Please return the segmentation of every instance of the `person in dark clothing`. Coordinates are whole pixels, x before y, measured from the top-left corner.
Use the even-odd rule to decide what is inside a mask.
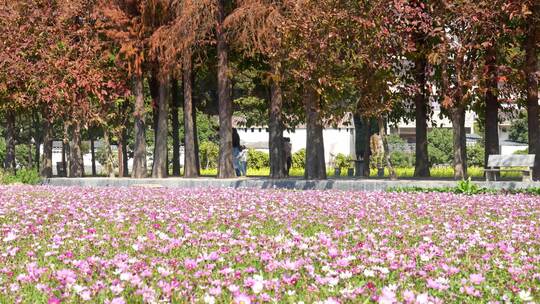
[[[241,176],[240,163],[239,157],[240,151],[240,138],[238,132],[236,128],[233,128],[232,138],[233,152],[233,166],[237,176]]]
[[[286,137],[284,137],[284,147],[283,151],[284,151],[285,164],[284,173],[285,171],[285,176],[289,176],[290,169],[292,165],[292,145],[290,141],[290,138]]]

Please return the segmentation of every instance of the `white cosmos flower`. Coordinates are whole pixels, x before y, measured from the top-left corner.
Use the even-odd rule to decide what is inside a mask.
[[[214,304],[215,302],[215,297],[208,294],[205,294],[205,295],[203,299],[204,303],[207,304]]]
[[[527,302],[529,302],[533,300],[533,298],[530,292],[531,291],[527,291],[523,290],[519,292],[519,297],[522,301]]]
[[[365,275],[363,276],[369,277],[373,277],[375,276],[375,272],[373,270],[367,269],[365,270],[364,270],[363,274]]]

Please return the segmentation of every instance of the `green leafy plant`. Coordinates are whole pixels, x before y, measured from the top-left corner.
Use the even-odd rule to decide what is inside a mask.
[[[476,194],[480,192],[479,189],[478,185],[472,182],[471,177],[470,177],[466,180],[464,180],[458,181],[457,186],[455,190],[456,193],[471,195]]]
[[[38,184],[41,182],[41,178],[37,170],[23,168],[18,170],[15,174],[9,174],[2,171],[0,174],[2,184],[13,184],[17,183],[28,184]]]
[[[341,153],[339,153],[335,156],[334,163],[334,167],[337,168],[342,169],[346,169],[352,167],[352,158],[349,156],[345,155]]]
[[[301,149],[296,152],[292,154],[292,167],[295,168],[299,168],[304,169],[305,167],[305,163],[306,151],[305,149]]]
[[[269,154],[261,151],[258,151],[253,149],[249,149],[248,152],[247,162],[248,168],[256,169],[259,170],[263,168],[266,168],[270,166],[270,163]]]

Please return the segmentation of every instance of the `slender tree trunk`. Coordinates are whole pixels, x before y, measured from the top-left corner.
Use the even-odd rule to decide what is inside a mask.
[[[5,117],[6,121],[5,139],[6,147],[6,153],[4,161],[4,169],[7,171],[15,172],[16,167],[15,154],[15,121],[16,117],[14,112],[8,110]]]
[[[533,13],[529,18],[527,28],[525,43],[525,57],[526,55],[525,69],[527,92],[528,131],[529,149],[529,154],[536,154],[535,165],[533,172],[533,178],[536,180],[540,179],[540,134],[538,94],[539,83],[538,74],[538,57],[537,40],[539,28],[539,22],[536,20],[540,13],[540,3],[535,3],[533,9]]]
[[[183,62],[184,105],[184,177],[191,178],[199,176],[199,170],[197,162],[197,152],[196,135],[193,104],[192,61],[191,56],[186,56]]]
[[[40,146],[43,140],[43,127],[40,122],[38,113],[34,110],[32,117],[34,131],[34,135],[35,141],[34,149],[35,156],[34,156],[36,164],[36,168],[39,172],[41,169],[41,155]]]
[[[369,177],[370,175],[370,170],[371,150],[370,146],[371,132],[371,119],[367,118],[362,118],[362,123],[365,129],[365,131],[361,139],[363,143],[364,151],[363,149],[362,157],[364,161],[363,166],[364,164],[363,174],[364,172],[364,177]]]
[[[428,152],[427,129],[427,121],[428,99],[426,88],[426,70],[427,60],[425,56],[421,56],[415,60],[415,76],[419,89],[415,96],[416,132],[415,136],[416,140],[415,168],[414,177],[430,177]]]
[[[499,136],[498,111],[499,107],[498,100],[498,84],[497,61],[496,49],[494,46],[487,50],[486,59],[487,75],[487,89],[485,97],[485,165],[487,168],[487,164],[489,155],[499,154]],[[499,175],[498,171],[496,175]]]
[[[117,151],[118,163],[118,175],[119,177],[123,177],[125,173],[124,161],[123,156],[124,158],[124,151],[125,149],[121,134],[120,132],[118,135]]]
[[[95,141],[94,136],[91,131],[90,134],[90,144],[91,160],[92,172],[92,176],[96,176],[97,174],[96,166],[95,149]]]
[[[122,177],[129,177],[128,158],[128,151],[127,136],[127,132],[125,128],[124,128],[121,133],[121,137],[120,139],[122,143],[123,148],[122,152],[123,168],[123,173]]]
[[[451,115],[451,119],[453,131],[453,155],[454,177],[457,181],[458,180],[467,178],[467,169],[466,146],[465,116],[465,107],[458,107],[450,109]]]
[[[134,77],[135,108],[134,111],[135,124],[134,128],[135,132],[135,138],[134,155],[132,177],[135,178],[146,178],[148,169],[146,156],[146,138],[145,111],[143,87],[143,75]]]
[[[283,96],[282,89],[279,82],[274,79],[271,84],[270,91],[269,126],[269,138],[270,160],[270,176],[276,179],[283,178],[285,175],[286,161],[284,153],[283,125],[281,112],[282,114]],[[275,66],[274,69],[274,75],[279,74],[279,67]]]
[[[28,161],[27,168],[30,169],[34,168],[33,163],[33,159],[32,142],[32,138],[30,137],[27,144],[28,144]]]
[[[53,173],[52,152],[53,154],[53,130],[51,122],[45,118],[43,120],[43,151],[40,171],[40,175],[44,178],[48,178],[52,177]]]
[[[305,179],[327,179],[324,155],[324,149],[323,128],[319,112],[319,97],[316,91],[307,84],[304,88],[304,102],[306,114],[306,129],[307,133],[306,148],[306,158]]]
[[[232,144],[232,117],[231,82],[228,75],[228,46],[223,27],[223,23],[225,16],[224,0],[218,0],[218,15],[217,38],[218,70],[218,88],[219,110],[219,121],[220,125],[219,130],[220,142],[218,162],[218,178],[231,178],[235,177],[235,172],[233,167]]]
[[[68,163],[68,159],[67,155],[69,152],[69,148],[67,138],[67,124],[64,124],[64,128],[62,144],[62,163],[63,175],[64,177],[68,176],[68,170],[69,168]]]
[[[107,128],[103,128],[104,139],[103,137],[105,148],[105,165],[104,163],[105,171],[106,175],[110,177],[110,178],[114,178],[116,177],[114,171],[114,162],[112,152],[111,145],[109,137],[109,132]]]
[[[180,176],[181,171],[180,164],[180,134],[179,130],[180,126],[178,110],[179,110],[180,100],[180,94],[178,80],[179,79],[173,78],[171,82],[172,93],[171,112],[172,137],[173,143],[172,167],[173,171],[173,176]]]
[[[155,178],[166,178],[168,175],[168,164],[167,160],[168,148],[167,144],[168,134],[168,106],[170,98],[170,82],[169,77],[164,77],[160,80],[159,87],[159,91],[157,115],[157,126],[154,159],[152,177]]]
[[[70,147],[69,151],[70,163],[69,177],[83,177],[83,163],[81,147],[81,137],[80,122],[77,121],[71,124],[70,131],[70,138],[69,143]]]
[[[192,108],[193,130],[194,135],[195,153],[195,160],[197,176],[201,176],[200,168],[201,170],[200,159],[199,140],[198,136],[197,119],[197,111],[196,104],[197,106],[197,101],[193,96],[192,99]],[[192,75],[192,87],[195,82],[195,76],[193,72]]]

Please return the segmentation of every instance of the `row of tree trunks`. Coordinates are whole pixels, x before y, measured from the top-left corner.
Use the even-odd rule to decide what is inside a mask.
[[[223,22],[225,18],[225,0],[219,0],[218,2],[217,48],[218,66],[218,86],[219,120],[219,134],[220,140],[218,162],[218,178],[230,178],[235,177],[235,171],[233,167],[232,130],[232,107],[231,84],[228,73],[228,44],[226,38],[226,34],[223,27]]]
[[[184,100],[184,177],[191,178],[199,176],[200,166],[198,156],[198,144],[196,128],[196,111],[193,105],[193,85],[192,62],[191,54],[186,54],[183,63],[183,78]]]
[[[310,180],[327,179],[324,151],[323,126],[319,112],[320,111],[319,96],[315,89],[308,85],[305,85],[303,97],[306,115],[306,130],[307,134],[306,141],[306,153],[305,178]]]
[[[283,95],[281,87],[277,80],[273,80],[271,83],[270,92],[269,123],[269,139],[270,161],[270,174],[271,178],[279,179],[285,176],[286,161],[284,153],[283,125],[281,111],[282,113]],[[277,66],[273,74],[278,75],[279,68]]]
[[[422,55],[415,59],[415,78],[419,89],[414,98],[416,108],[415,113],[416,119],[415,123],[416,129],[415,166],[414,177],[430,177],[428,149],[427,132],[428,97],[426,90],[427,82],[426,72],[427,60],[426,56]]]
[[[540,179],[540,134],[538,94],[539,83],[538,74],[538,52],[537,47],[540,23],[538,20],[538,16],[540,13],[540,3],[536,2],[533,7],[533,13],[528,21],[524,48],[525,50],[525,69],[527,93],[528,130],[529,152],[531,154],[536,154],[535,164],[533,172],[533,177],[535,180]]]
[[[498,98],[498,82],[497,59],[497,52],[495,46],[491,46],[486,53],[485,60],[487,76],[486,82],[487,88],[485,95],[485,128],[484,132],[485,142],[485,167],[487,167],[487,162],[490,154],[491,155],[499,154],[499,126],[498,111],[499,107]],[[499,175],[498,171],[496,175]]]
[[[152,178],[166,178],[168,175],[168,155],[167,157],[168,147],[167,143],[168,137],[168,114],[169,110],[168,108],[170,97],[170,79],[167,75],[159,78],[159,92],[157,108],[157,119],[155,142],[155,150],[153,162]]]
[[[172,176],[180,176],[181,171],[180,164],[180,137],[179,130],[180,126],[179,117],[180,94],[179,89],[178,79],[172,77],[171,86],[172,93],[171,108],[171,115],[172,137],[173,144],[172,167]]]

